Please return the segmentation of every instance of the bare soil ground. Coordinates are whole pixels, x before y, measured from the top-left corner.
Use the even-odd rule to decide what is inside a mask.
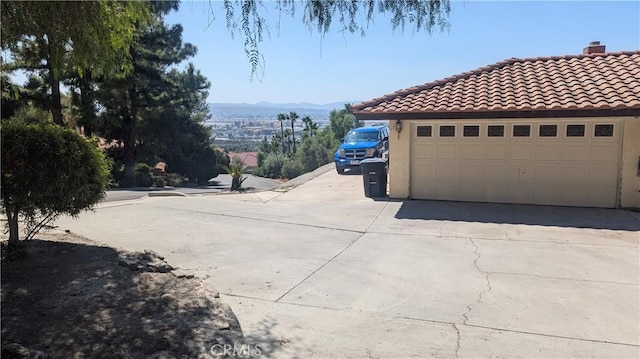
[[[210,349],[215,345],[242,345],[244,340],[240,326],[230,308],[204,289],[199,280],[182,276],[173,271],[169,265],[153,253],[124,253],[111,248],[97,245],[84,238],[62,233],[45,233],[46,240],[33,240],[23,242],[26,255],[2,257],[1,306],[2,358],[18,357],[23,358],[43,357],[50,358],[213,358],[217,352]]]

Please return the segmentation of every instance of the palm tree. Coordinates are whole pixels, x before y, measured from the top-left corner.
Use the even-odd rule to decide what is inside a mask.
[[[246,179],[245,175],[246,173],[246,167],[242,159],[235,157],[228,166],[226,165],[222,166],[225,171],[232,177],[231,191],[240,191],[242,188],[242,184]]]
[[[295,137],[294,124],[297,120],[299,117],[299,116],[296,112],[292,111],[289,115],[289,118],[291,122],[292,141],[292,145],[293,153],[297,152],[296,151],[296,142]]]
[[[303,133],[307,135],[309,137],[311,137],[310,129],[310,125],[312,121],[310,117],[307,115],[306,115],[302,117],[301,120],[302,121],[304,126]]]
[[[281,128],[281,138],[283,139],[282,144],[282,152],[285,153],[284,129],[283,124],[287,119],[287,115],[283,113],[279,113],[277,116],[277,120],[280,122]]]

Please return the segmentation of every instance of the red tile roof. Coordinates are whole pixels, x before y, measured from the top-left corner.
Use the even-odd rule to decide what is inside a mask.
[[[394,93],[352,106],[352,111],[358,119],[421,118],[426,114],[429,118],[458,116],[469,117],[483,113],[504,116],[518,114],[565,113],[578,112],[583,114],[590,110],[617,111],[622,110],[640,115],[640,51],[523,59],[513,58],[451,77],[398,91]]]
[[[231,152],[229,153],[228,153],[230,160],[233,160],[234,158],[238,158],[243,162],[246,167],[253,168],[258,166],[258,160],[257,158],[258,152],[247,152],[235,153]]]

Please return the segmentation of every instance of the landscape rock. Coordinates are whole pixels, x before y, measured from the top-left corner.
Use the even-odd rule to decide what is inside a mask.
[[[194,274],[185,272],[185,271],[177,269],[175,269],[171,272],[177,277],[180,278],[191,279],[195,277]]]
[[[44,358],[44,353],[40,351],[34,350],[29,349],[18,343],[10,343],[2,346],[1,357],[5,359],[40,359]]]
[[[163,257],[151,251],[146,251],[143,253],[123,253],[118,257],[118,266],[126,267],[133,271],[167,273],[173,270],[172,266],[165,262]]]

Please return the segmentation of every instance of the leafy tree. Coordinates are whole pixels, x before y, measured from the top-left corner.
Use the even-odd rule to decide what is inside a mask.
[[[147,5],[138,1],[126,2],[100,0],[98,1],[53,1],[49,2],[29,1],[1,1],[0,6],[0,28],[3,34],[0,43],[3,50],[8,50],[15,61],[6,66],[6,70],[19,69],[41,72],[49,87],[50,95],[50,109],[55,124],[63,125],[60,85],[65,69],[75,68],[81,76],[84,69],[94,69],[108,74],[128,68],[127,61],[134,36],[136,25],[147,20],[149,13]]]
[[[86,68],[81,76],[78,72],[71,74],[65,83],[71,89],[71,108],[72,116],[76,119],[75,125],[82,129],[84,136],[91,137],[98,121],[97,110],[97,103],[95,93],[97,89],[97,83],[92,71]]]
[[[19,243],[19,232],[18,223],[21,218],[26,225],[26,239],[30,238],[42,228],[61,214],[76,215],[82,210],[90,208],[103,198],[108,181],[109,169],[104,156],[95,143],[91,142],[71,130],[52,125],[31,125],[12,120],[2,124],[1,133],[2,185],[1,190],[2,202],[7,216],[10,236],[8,245],[14,249]]]
[[[1,91],[1,108],[0,115],[2,119],[7,119],[13,116],[17,111],[21,107],[22,103],[20,100],[20,86],[14,84],[11,80],[5,73],[0,75]]]
[[[125,165],[125,185],[131,185],[133,177],[133,167],[135,163],[135,150],[142,119],[148,116],[152,117],[166,109],[172,95],[172,91],[165,91],[174,87],[171,76],[165,76],[170,66],[177,64],[194,55],[197,50],[192,44],[182,44],[182,29],[180,25],[167,26],[163,20],[163,12],[156,15],[149,25],[139,29],[135,46],[131,50],[133,70],[128,74],[107,79],[101,84],[97,97],[104,107],[100,118],[101,134],[109,139],[115,139],[122,142],[123,148],[123,161]],[[208,83],[202,83],[201,77],[194,80],[201,81],[194,87],[203,86],[208,87]],[[191,67],[192,78],[197,77]]]
[[[167,85],[161,94],[162,104],[149,110],[145,111],[144,120],[140,122],[137,143],[137,157],[149,162],[162,160],[168,163],[172,170],[186,176],[194,183],[205,183],[209,179],[216,176],[222,160],[221,156],[211,143],[211,128],[205,126],[205,121],[210,117],[207,102],[209,81],[190,63],[184,71],[172,70],[162,76]]]
[[[342,140],[348,132],[352,129],[356,127],[360,127],[360,124],[355,117],[347,109],[349,104],[347,104],[344,109],[338,110],[332,110],[330,114],[330,128],[334,135],[335,139]]]
[[[61,71],[57,70],[54,73],[54,62],[58,61],[65,64],[69,59],[54,59],[54,57],[64,57],[65,52],[58,54],[54,38],[45,35],[34,39],[26,38],[21,41],[19,46],[13,47],[12,52],[15,61],[5,66],[10,70],[17,69],[21,69],[33,74],[38,73],[39,77],[30,76],[31,89],[36,90],[41,94],[40,106],[45,106],[51,112],[54,123],[60,125],[64,125],[62,109],[60,84],[61,80]],[[35,79],[39,82],[45,82],[41,84],[36,82]]]

